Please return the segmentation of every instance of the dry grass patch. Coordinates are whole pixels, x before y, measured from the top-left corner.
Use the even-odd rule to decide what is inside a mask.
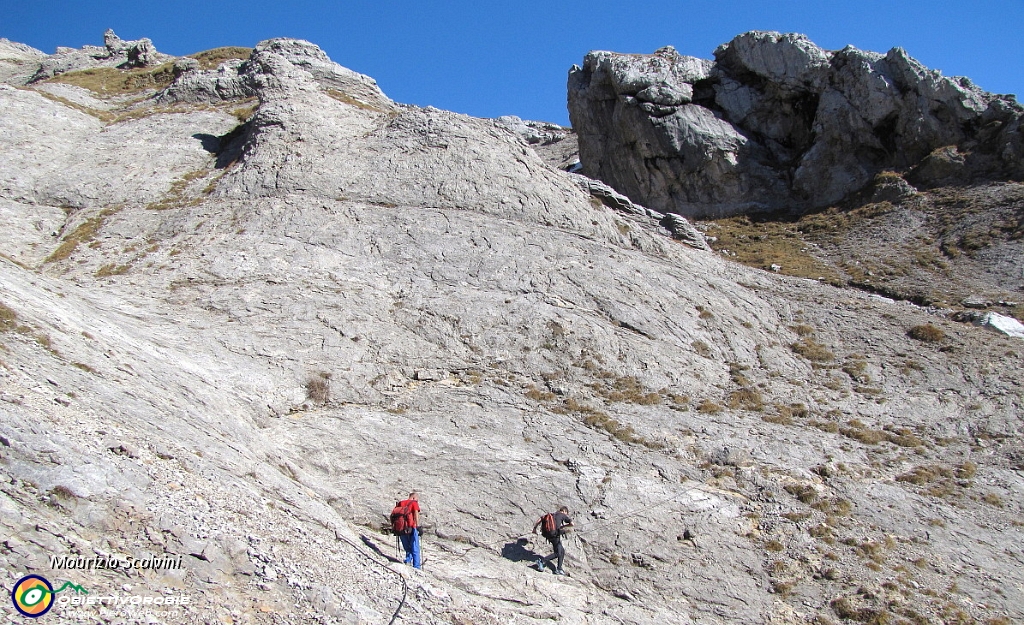
[[[617,403],[622,402],[643,405],[655,405],[661,403],[663,398],[660,393],[647,389],[635,376],[623,376],[619,377],[603,377],[602,381],[593,383],[589,386],[600,396],[610,403]]]
[[[840,430],[840,425],[834,421],[823,421],[815,419],[809,422],[809,425],[823,431],[830,433],[838,433]]]
[[[808,528],[809,535],[829,545],[835,544],[836,541],[834,536],[832,527],[825,523],[821,523]]]
[[[929,323],[915,326],[906,331],[908,336],[916,340],[924,342],[941,342],[946,338],[945,333],[939,328]]]
[[[813,504],[819,500],[819,495],[816,489],[808,484],[791,483],[786,485],[784,489],[795,497],[801,502],[809,505]]]
[[[584,423],[591,428],[604,431],[619,441],[626,443],[643,445],[652,449],[660,449],[664,447],[662,443],[650,440],[637,434],[632,427],[621,423],[603,411],[578,401],[574,398],[570,397],[561,404],[553,407],[552,411],[561,414],[575,413],[582,416]]]
[[[202,202],[201,198],[186,199],[185,194],[190,183],[209,174],[209,170],[202,169],[189,172],[186,173],[172,183],[170,188],[165,196],[159,200],[150,203],[146,205],[146,210],[168,210],[178,208],[184,206],[196,206]]]
[[[246,100],[244,105],[233,109],[229,111],[231,115],[235,117],[240,123],[247,123],[259,107],[259,102],[254,99],[250,100]]]
[[[989,493],[984,494],[981,498],[982,501],[990,505],[1000,508],[1004,507],[1004,502],[1000,496],[994,493],[989,492]]]
[[[894,622],[894,617],[887,611],[880,611],[874,608],[857,606],[850,597],[840,597],[830,601],[830,606],[835,614],[842,619],[863,623],[869,623],[873,625],[885,625]]]
[[[812,517],[812,513],[805,511],[800,511],[796,512],[787,512],[782,514],[781,516],[793,522],[801,522],[806,520]]]
[[[807,418],[809,414],[807,407],[801,403],[794,403],[787,405],[775,403],[776,414],[762,417],[763,421],[784,425],[791,425],[795,422],[795,418]]]
[[[732,409],[739,409],[760,412],[764,410],[764,402],[763,397],[759,391],[749,388],[743,388],[730,393],[727,403],[728,407]]]
[[[848,356],[842,367],[842,371],[848,375],[853,381],[866,384],[871,382],[871,377],[866,373],[867,363],[863,358]]]
[[[381,107],[358,99],[342,91],[334,89],[326,89],[325,93],[332,98],[345,104],[364,110],[376,113],[385,114],[395,114],[392,110]]]
[[[549,391],[541,391],[534,385],[530,385],[524,393],[527,398],[536,401],[542,401],[547,402],[555,400],[555,394]]]
[[[834,269],[817,258],[811,252],[812,246],[805,240],[796,223],[781,221],[756,221],[749,217],[743,216],[718,220],[712,223],[716,226],[708,232],[718,238],[710,244],[716,252],[725,249],[736,255],[729,257],[745,265],[768,270],[773,264],[781,267],[779,272],[787,275],[813,279],[822,278],[830,283],[841,284],[841,277]]]
[[[795,342],[790,344],[791,350],[806,359],[812,362],[822,363],[834,361],[835,355],[826,346],[808,336],[802,338]]]
[[[709,399],[703,399],[697,406],[696,408],[699,412],[707,414],[716,414],[722,412],[723,408],[715,402]]]
[[[934,497],[945,498],[959,496],[963,490],[970,488],[972,484],[970,480],[975,474],[976,465],[968,461],[956,467],[942,464],[918,465],[911,470],[896,477],[896,481],[923,487],[923,493]]]
[[[32,89],[25,87],[19,87],[22,89],[31,91],[40,95],[45,98],[63,105],[94,117],[104,122],[111,122],[116,118],[116,114],[112,112],[92,108],[43,90]]]
[[[762,420],[766,422],[781,425],[787,425],[785,426],[793,425],[794,421],[791,417],[781,413],[771,414],[762,416]]]
[[[813,508],[820,511],[830,518],[850,516],[853,506],[851,502],[842,498],[831,498],[819,501],[812,504]]]
[[[691,344],[695,351],[702,357],[707,358],[711,358],[711,350],[709,345],[703,341],[699,340],[694,340]]]
[[[223,62],[231,60],[248,60],[254,48],[231,46],[228,47],[220,47],[204,51],[189,55],[189,57],[195,59],[199,62],[201,70],[217,69]]]
[[[17,314],[11,309],[0,302],[0,333],[7,332],[14,330],[18,327],[17,320]]]
[[[173,63],[168,62],[153,68],[138,68],[125,70],[109,67],[92,68],[66,72],[50,78],[46,82],[69,84],[87,89],[100,97],[110,97],[135,93],[147,89],[161,89],[174,81]]]
[[[330,385],[331,373],[321,371],[309,376],[306,381],[304,387],[306,391],[307,399],[315,404],[322,405],[326,404],[330,398]]]
[[[126,274],[130,270],[131,266],[130,264],[118,265],[111,263],[110,264],[106,264],[99,268],[95,273],[95,277],[106,277]]]
[[[107,218],[117,213],[121,207],[103,209],[97,216],[86,219],[71,233],[65,236],[60,245],[43,261],[47,263],[56,262],[70,257],[79,245],[91,242],[99,232]]]

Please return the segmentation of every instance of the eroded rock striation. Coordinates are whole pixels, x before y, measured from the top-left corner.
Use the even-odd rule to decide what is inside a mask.
[[[840,619],[1020,620],[1024,615],[1020,514],[1022,483],[1020,342],[920,307],[738,266],[699,248],[704,241],[684,219],[639,204],[601,182],[549,167],[510,124],[391,102],[369,78],[343,69],[307,41],[271,40],[214,68],[176,58],[173,82],[122,82],[146,68],[105,70],[116,91],[68,73],[19,88],[0,89],[0,436],[0,582],[8,588],[29,570],[53,579],[73,574],[50,568],[49,555],[182,556],[183,568],[169,571],[76,570],[72,576],[94,596],[125,593],[191,597],[174,622],[327,623],[587,623],[799,624]],[[426,527],[424,571],[416,572],[391,559],[394,537],[380,531],[393,500],[420,490]],[[528,567],[547,547],[529,532],[538,515],[564,503],[577,521],[564,578]],[[653,88],[648,96],[670,104],[686,94]],[[930,324],[929,343],[907,337],[908,329]],[[49,617],[62,624],[74,616],[58,605]]]
[[[927,185],[985,177],[1006,179],[1024,177],[1024,136],[1020,127],[1024,109],[1013,97],[986,93],[965,78],[945,76],[920,64],[899,47],[882,54],[847,47],[838,51],[825,51],[801,35],[750,31],[715,49],[714,61],[683,56],[668,46],[648,55],[593,51],[568,76],[568,101],[571,121],[578,134],[583,173],[602,180],[628,196],[656,210],[692,216],[714,216],[782,209],[807,209],[830,205],[865,187],[880,170],[893,169],[908,173],[912,183]]]

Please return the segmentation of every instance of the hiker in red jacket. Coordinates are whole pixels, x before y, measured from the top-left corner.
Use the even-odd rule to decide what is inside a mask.
[[[420,507],[418,503],[418,496],[417,492],[411,492],[406,500],[398,502],[392,515],[393,525],[395,521],[395,514],[402,514],[401,529],[398,533],[403,547],[407,554],[404,561],[405,564],[410,564],[417,569],[421,569],[421,556],[419,532],[418,528]]]
[[[533,526],[533,534],[539,533],[537,528],[541,528],[541,533],[552,545],[553,553],[546,557],[538,558],[534,566],[541,572],[545,570],[546,564],[557,557],[557,567],[553,573],[557,575],[566,575],[562,568],[565,555],[565,549],[560,537],[569,530],[567,528],[573,527],[573,522],[568,515],[569,511],[566,506],[561,506],[557,512],[545,515]]]

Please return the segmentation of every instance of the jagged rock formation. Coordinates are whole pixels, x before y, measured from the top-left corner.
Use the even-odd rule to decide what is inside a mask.
[[[1024,618],[1020,543],[1022,370],[1019,342],[919,307],[745,268],[672,240],[654,212],[590,181],[549,167],[506,124],[393,103],[368,79],[335,66],[311,43],[274,39],[259,44],[248,59],[205,70],[179,58],[173,84],[115,93],[82,87],[71,71],[20,89],[0,87],[0,395],[0,577],[7,587],[28,571],[74,580],[94,594],[187,594],[193,603],[172,622],[387,623],[401,604],[401,620],[420,623],[801,623],[840,619]],[[378,531],[394,497],[419,489],[427,523],[425,571],[416,573],[388,560],[392,539]],[[536,516],[563,502],[579,521],[564,579],[526,567],[545,547],[528,534]],[[182,555],[186,567],[172,571],[52,571],[48,555]],[[908,329],[931,325],[929,342],[907,338]],[[60,605],[46,619],[73,622]]]
[[[569,116],[578,135],[584,174],[603,180],[627,196],[658,211],[710,217],[782,209],[807,209],[828,206],[865,187],[883,168],[909,172],[911,183],[927,185],[978,178],[1021,178],[1024,174],[1024,136],[1020,127],[1024,109],[1013,97],[985,93],[965,78],[948,78],[923,66],[898,47],[883,55],[850,48],[826,52],[801,35],[751,31],[716,49],[714,62],[680,55],[670,46],[645,56],[592,51],[569,75]]]
[[[56,54],[44,58],[29,81],[34,82],[47,79],[68,71],[104,67],[113,67],[124,69],[147,67],[170,61],[173,57],[158,52],[148,38],[131,41],[122,40],[113,31],[108,29],[104,34],[104,46],[86,46],[80,49],[59,47]]]

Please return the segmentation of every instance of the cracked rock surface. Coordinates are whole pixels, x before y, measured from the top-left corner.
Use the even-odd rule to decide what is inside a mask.
[[[307,42],[262,42],[247,61],[179,72],[173,84],[120,99],[75,87],[58,101],[41,94],[60,80],[0,90],[0,207],[7,227],[0,236],[0,575],[6,588],[28,572],[73,581],[98,594],[189,595],[174,623],[388,623],[472,623],[810,623],[852,618],[978,622],[1024,619],[1022,560],[1021,342],[917,306],[747,268],[673,239],[652,209],[617,203],[542,161],[507,124],[393,103],[370,80],[335,65]],[[425,526],[423,572],[395,563],[394,538],[380,531],[394,500],[419,490]],[[537,517],[564,503],[576,521],[564,578],[528,568],[548,546],[529,532]],[[50,555],[182,556],[180,571],[53,571]],[[682,89],[652,89],[646,97],[663,107],[687,97]],[[908,330],[928,324],[940,331],[929,339],[910,338]],[[79,622],[59,605],[46,617],[56,623]]]

